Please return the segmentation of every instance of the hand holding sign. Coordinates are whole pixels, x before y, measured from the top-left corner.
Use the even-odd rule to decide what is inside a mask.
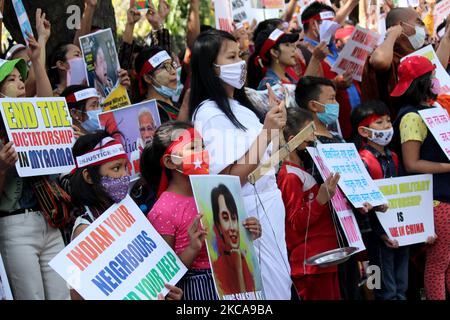
[[[330,175],[320,187],[319,191],[316,198],[319,203],[323,205],[324,205],[331,200],[334,196],[336,192],[337,185],[339,181],[340,177],[340,173],[333,173],[335,174],[330,174]]]
[[[271,87],[270,84],[267,84],[269,99],[269,103],[270,109],[267,113],[265,118],[264,123],[263,129],[267,130],[268,137],[271,138],[270,133],[272,129],[278,131],[283,128],[286,124],[286,117],[285,100],[279,100],[276,96]]]
[[[0,174],[4,175],[7,171],[8,170],[13,167],[18,159],[18,155],[14,148],[12,140],[0,149]]]
[[[201,249],[203,245],[205,239],[207,235],[207,231],[201,226],[200,221],[203,215],[202,214],[198,215],[197,215],[191,224],[188,230],[188,234],[190,239],[189,247],[195,252],[198,253]]]
[[[254,217],[249,217],[251,218],[247,218],[243,223],[243,225],[252,235],[252,240],[255,240],[261,237],[262,233],[262,228],[260,223],[258,219]]]

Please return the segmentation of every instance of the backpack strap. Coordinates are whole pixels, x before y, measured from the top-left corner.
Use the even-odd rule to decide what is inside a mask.
[[[370,175],[371,175],[372,179],[376,180],[377,179],[382,179],[384,178],[383,173],[381,166],[379,162],[370,150],[366,149],[363,146],[363,149],[359,151],[360,156],[363,161],[365,163]]]

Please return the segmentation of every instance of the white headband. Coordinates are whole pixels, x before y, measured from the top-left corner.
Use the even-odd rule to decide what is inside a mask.
[[[122,144],[116,140],[110,137],[107,137],[102,140],[93,150],[80,156],[76,157],[77,168],[82,168],[88,166],[95,165],[99,165],[106,162],[110,161],[116,158],[126,158],[126,153]],[[114,142],[113,145],[109,143]],[[105,147],[108,143],[109,145]]]
[[[171,59],[170,55],[164,50],[151,57],[148,61],[153,68],[155,68],[157,67],[163,62]]]

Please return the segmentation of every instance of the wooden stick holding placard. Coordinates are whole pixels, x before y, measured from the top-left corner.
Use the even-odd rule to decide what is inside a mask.
[[[247,176],[249,183],[254,184],[264,175],[283,160],[302,143],[315,131],[314,123],[312,122],[307,126],[293,138],[288,142],[280,146],[280,149],[274,154],[270,158],[251,173]]]

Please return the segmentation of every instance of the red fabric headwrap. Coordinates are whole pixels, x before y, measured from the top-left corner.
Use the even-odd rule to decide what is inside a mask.
[[[374,114],[365,118],[359,123],[358,127],[367,127],[372,123],[376,121],[382,117],[382,115],[378,115]]]

